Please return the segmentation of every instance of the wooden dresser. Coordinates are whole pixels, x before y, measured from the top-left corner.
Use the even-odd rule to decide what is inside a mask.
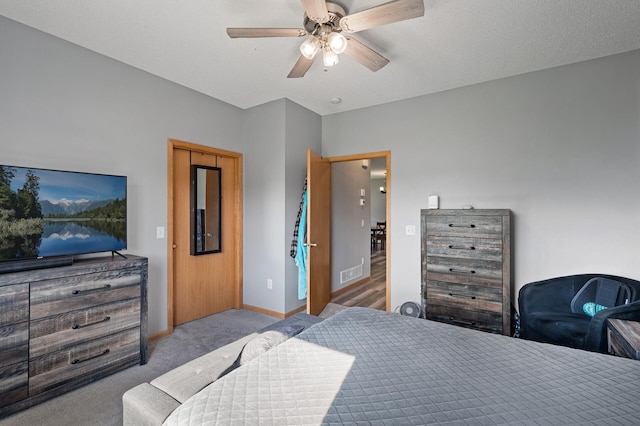
[[[459,210],[421,210],[421,221],[422,297],[427,319],[450,323],[466,327],[507,335],[511,335],[511,297],[510,210],[505,209]]]
[[[608,349],[609,353],[617,356],[640,360],[640,322],[627,320],[608,318],[607,323]]]
[[[147,363],[147,286],[148,260],[142,257],[127,255],[127,259],[107,257],[79,260],[70,266],[11,273],[0,275],[0,418],[133,365]]]

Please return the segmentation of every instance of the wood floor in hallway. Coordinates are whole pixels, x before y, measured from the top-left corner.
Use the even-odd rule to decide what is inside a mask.
[[[350,307],[367,307],[380,310],[386,310],[386,252],[383,250],[373,251],[371,258],[371,269],[370,280],[346,291],[333,298],[331,302],[337,304]]]

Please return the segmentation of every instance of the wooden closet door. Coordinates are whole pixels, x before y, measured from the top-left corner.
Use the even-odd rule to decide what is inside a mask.
[[[229,309],[234,308],[235,285],[237,272],[234,267],[238,241],[234,232],[235,166],[234,159],[181,149],[174,149],[174,195],[173,199],[174,219],[173,281],[174,291],[174,326]],[[191,236],[190,221],[191,217],[190,196],[190,168],[191,164],[220,167],[222,175],[222,207],[221,252],[192,256],[190,252]]]

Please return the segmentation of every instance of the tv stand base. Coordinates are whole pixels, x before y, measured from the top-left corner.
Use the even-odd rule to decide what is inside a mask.
[[[112,257],[112,259],[117,255],[124,259],[127,259],[127,257],[119,252],[115,250],[113,250],[111,251]]]

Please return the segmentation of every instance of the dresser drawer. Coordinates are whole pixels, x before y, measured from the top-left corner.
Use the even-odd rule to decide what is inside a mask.
[[[457,305],[452,307],[447,305],[436,303],[431,303],[427,300],[426,317],[428,319],[443,322],[465,327],[496,333],[503,333],[503,324],[502,311],[498,312],[494,312],[475,310],[460,309]]]
[[[426,318],[429,319],[496,333],[501,333],[503,328],[503,292],[501,286],[489,286],[461,284],[437,281],[428,281],[425,297],[426,305]]]
[[[28,321],[29,317],[29,284],[15,284],[17,285],[12,285],[0,287],[0,327],[7,325],[14,324],[19,322]]]
[[[138,363],[140,359],[140,328],[125,331],[117,334],[83,343],[64,350],[31,359],[29,363],[29,390],[30,396],[46,391],[60,385],[75,382],[79,385],[90,382],[101,376]]]
[[[0,407],[4,407],[27,397],[28,395],[28,361],[25,359],[24,361],[12,364],[4,365],[0,366]]]
[[[435,235],[427,235],[426,240],[426,252],[428,256],[456,259],[477,259],[498,262],[502,262],[503,244],[501,239],[493,238],[452,237],[439,236]]]
[[[8,325],[0,327],[0,360],[2,360],[2,364],[13,364],[19,362],[28,360],[29,327],[28,322],[20,322],[22,323]]]
[[[502,262],[492,261],[480,259],[453,259],[444,257],[432,256],[426,256],[426,277],[427,281],[436,280],[457,283],[472,283],[498,287],[502,287],[503,279],[503,266]]]
[[[28,394],[28,349],[29,329],[28,325],[29,313],[29,284],[17,284],[13,285],[0,287],[0,407],[4,407],[26,398]]]
[[[30,345],[29,350],[30,358],[36,357],[63,349],[84,341],[98,338],[128,329],[140,326],[140,299],[138,298],[66,313],[42,319],[32,321],[30,325]]]
[[[32,320],[99,305],[132,298],[140,298],[141,292],[140,286],[141,280],[140,268],[135,268],[66,277],[58,279],[42,281],[31,286],[30,311]]]
[[[498,287],[493,287],[472,285],[435,281],[429,281],[425,297],[426,297],[427,303],[434,302],[464,309],[476,309],[495,312],[502,312],[502,289]]]
[[[461,215],[453,215],[435,214],[428,217],[427,236],[467,237],[480,238],[502,238],[502,217],[494,215],[475,215],[471,216]]]

